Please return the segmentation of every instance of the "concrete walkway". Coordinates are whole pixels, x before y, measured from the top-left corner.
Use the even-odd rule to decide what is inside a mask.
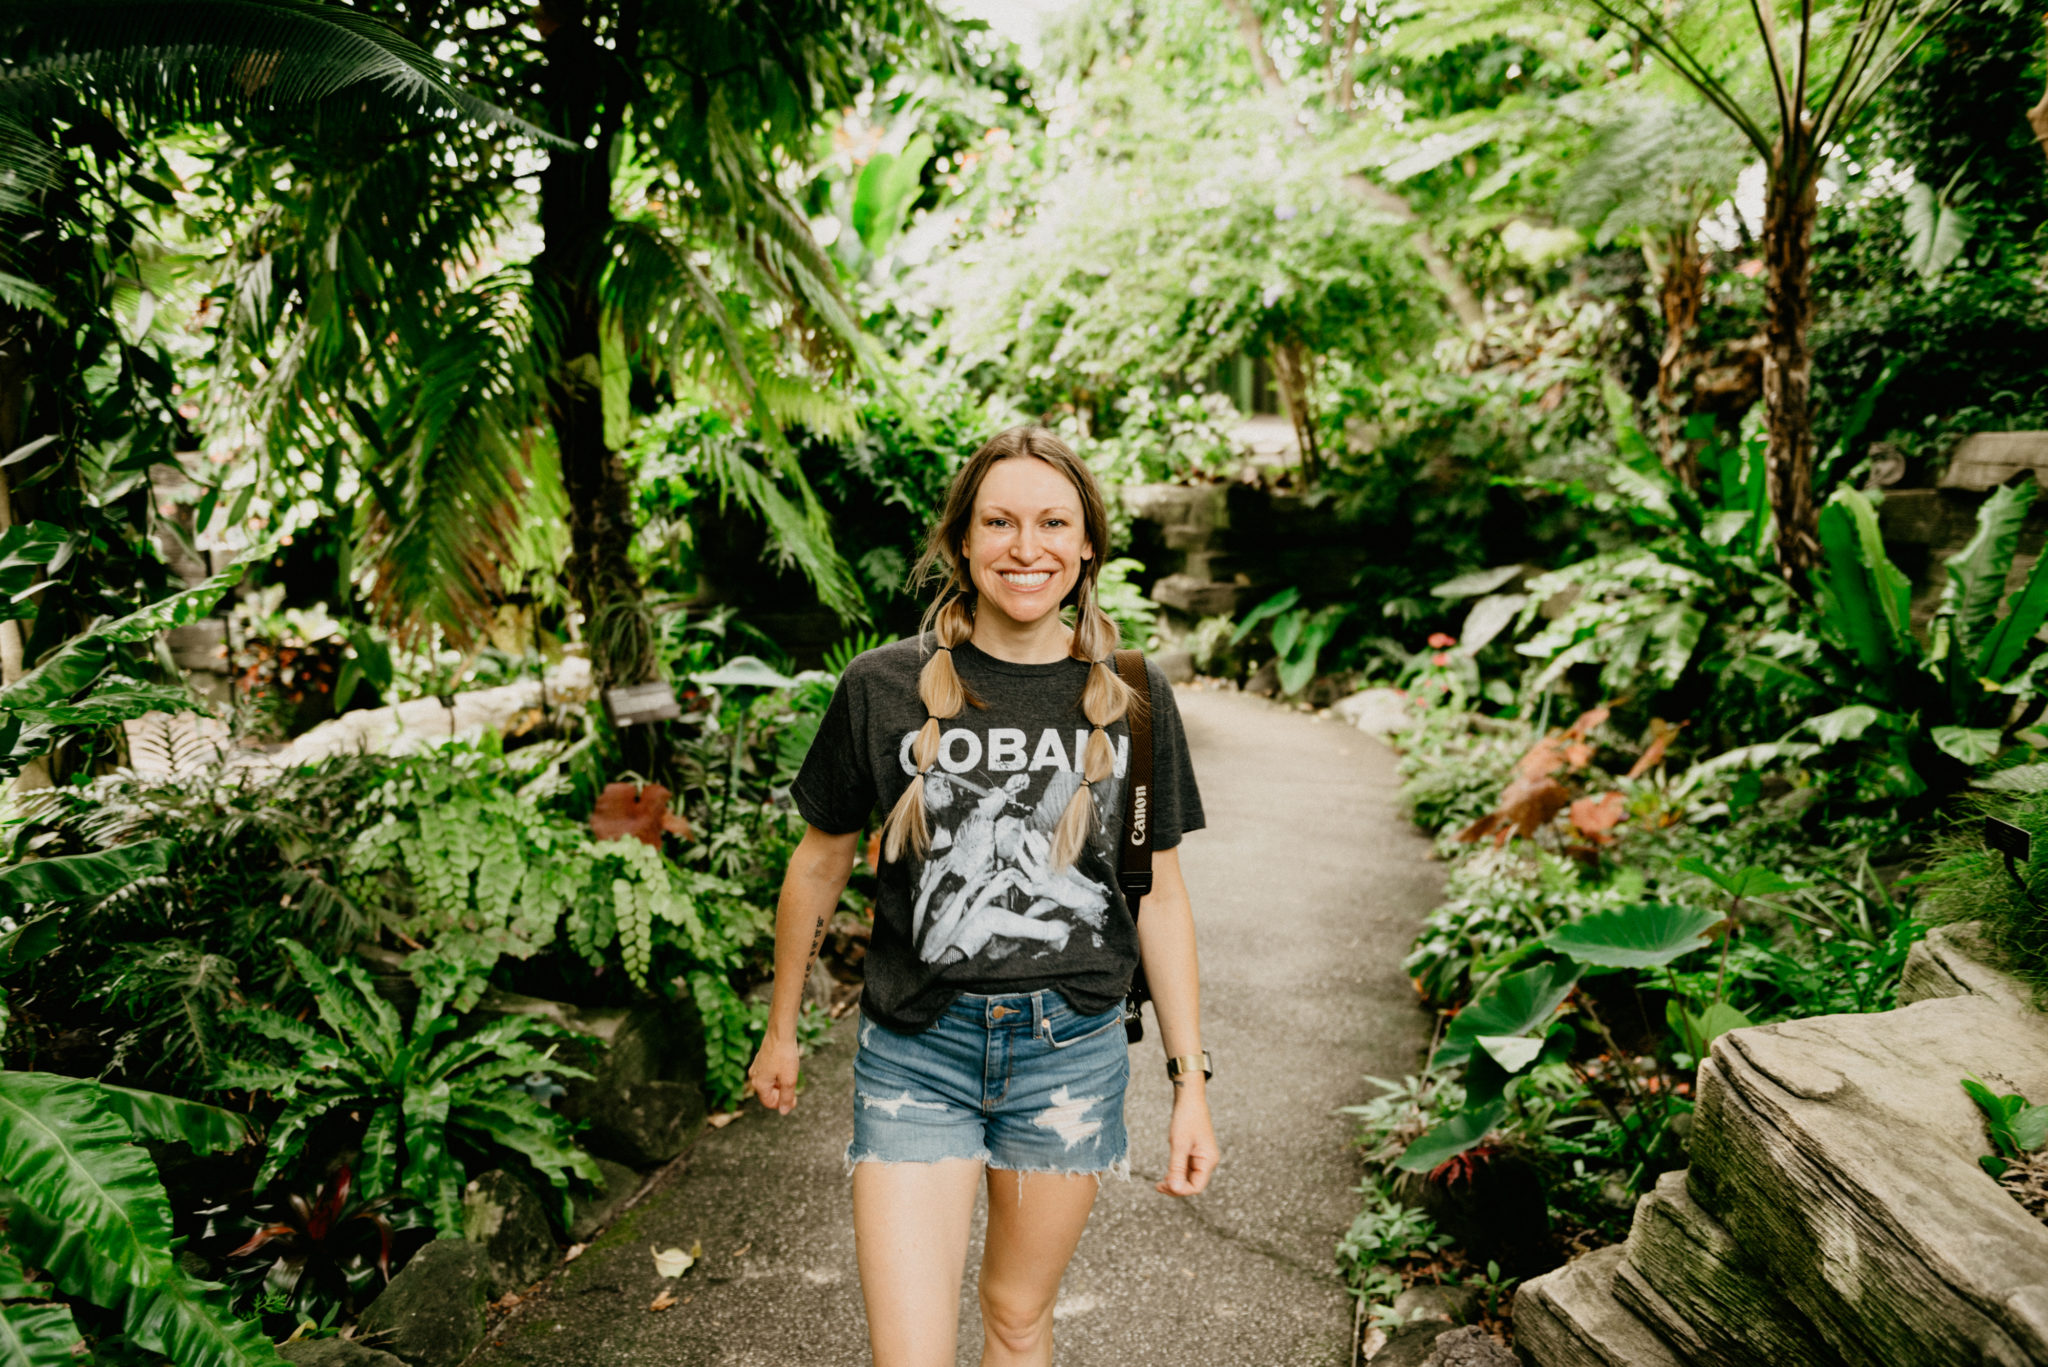
[[[1136,1050],[1129,1107],[1135,1181],[1108,1184],[1064,1284],[1055,1322],[1060,1367],[1272,1367],[1350,1363],[1351,1308],[1334,1268],[1333,1245],[1355,1215],[1360,1167],[1346,1147],[1352,1124],[1334,1110],[1372,1094],[1362,1075],[1413,1072],[1426,1044],[1424,1019],[1397,964],[1439,884],[1424,841],[1398,815],[1393,755],[1360,732],[1236,693],[1179,691],[1210,828],[1187,839],[1181,856],[1195,903],[1203,962],[1205,1039],[1219,1070],[1210,1095],[1225,1159],[1208,1194],[1183,1203],[1158,1194],[1170,1097],[1155,1029]],[[868,1361],[842,1153],[851,1133],[852,1021],[845,1021],[807,1065],[806,1092],[789,1118],[757,1111],[703,1137],[676,1171],[499,1328],[473,1362],[484,1367],[828,1367]],[[675,1283],[657,1277],[650,1250],[702,1243],[703,1263]],[[977,1363],[981,1341],[971,1265],[963,1302],[960,1362]],[[680,1303],[660,1313],[647,1308],[666,1284]]]

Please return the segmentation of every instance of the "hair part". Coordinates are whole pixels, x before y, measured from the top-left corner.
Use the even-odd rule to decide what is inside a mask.
[[[1007,428],[984,443],[953,478],[941,513],[909,578],[913,588],[936,582],[937,590],[923,617],[922,630],[932,638],[930,653],[919,673],[919,694],[929,714],[911,749],[916,774],[883,823],[883,858],[893,862],[910,852],[920,859],[929,851],[930,837],[925,811],[925,777],[939,756],[942,722],[956,716],[966,704],[981,705],[966,689],[954,666],[952,648],[971,639],[976,595],[963,550],[980,485],[997,461],[1025,457],[1041,460],[1068,478],[1080,499],[1084,532],[1094,553],[1084,561],[1075,587],[1061,606],[1073,605],[1077,613],[1068,654],[1091,665],[1081,696],[1082,711],[1094,729],[1076,762],[1081,779],[1056,825],[1051,847],[1053,868],[1064,871],[1076,862],[1097,819],[1092,786],[1112,777],[1115,756],[1105,728],[1130,714],[1138,697],[1116,672],[1111,660],[1122,635],[1098,603],[1097,581],[1110,533],[1107,500],[1092,471],[1064,441],[1042,425]]]

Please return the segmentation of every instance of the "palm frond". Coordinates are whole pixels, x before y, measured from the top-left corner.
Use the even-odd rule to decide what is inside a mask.
[[[222,118],[239,112],[320,107],[333,118],[426,113],[512,127],[538,140],[563,146],[562,141],[452,83],[440,62],[375,16],[315,0],[14,0],[0,35],[10,59],[0,71],[0,107],[34,113],[65,91],[108,101],[139,123]]]

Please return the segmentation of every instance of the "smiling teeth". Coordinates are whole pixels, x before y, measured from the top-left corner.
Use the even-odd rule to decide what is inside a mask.
[[[1048,581],[1051,576],[1049,571],[1026,573],[1004,573],[1001,577],[1007,582],[1019,587],[1036,587]]]

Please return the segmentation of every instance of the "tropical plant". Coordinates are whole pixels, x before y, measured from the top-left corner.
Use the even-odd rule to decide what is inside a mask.
[[[1994,1153],[1980,1158],[1979,1163],[1993,1178],[2002,1177],[2013,1162],[2048,1147],[2048,1106],[2031,1104],[2018,1094],[1997,1094],[1978,1079],[1969,1076],[1960,1083],[1985,1116],[1987,1132],[1993,1144]]]
[[[390,1279],[397,1235],[420,1224],[418,1207],[395,1192],[367,1201],[355,1190],[353,1170],[343,1164],[310,1199],[294,1191],[261,1212],[250,1238],[224,1255],[228,1258],[250,1260],[229,1275],[246,1287],[253,1286],[297,1311],[359,1308]]]
[[[0,1071],[0,1200],[5,1200],[6,1230],[0,1241],[0,1336],[11,1360],[43,1367],[73,1362],[82,1337],[71,1304],[99,1307],[113,1315],[128,1343],[169,1360],[198,1367],[274,1367],[282,1361],[257,1325],[233,1317],[215,1285],[196,1280],[177,1264],[170,1205],[150,1155],[137,1141],[182,1145],[203,1153],[240,1149],[253,1138],[246,1120],[212,1106],[45,1073]],[[29,1278],[31,1266],[49,1276],[48,1284]]]
[[[545,1180],[566,1226],[571,1179],[601,1180],[594,1161],[574,1145],[569,1124],[516,1085],[534,1074],[586,1079],[590,1074],[553,1056],[573,1035],[563,1027],[519,1016],[501,1017],[465,1035],[453,1035],[463,1021],[450,1009],[464,978],[451,970],[428,974],[408,1022],[377,991],[367,972],[349,960],[325,966],[296,941],[280,944],[317,1006],[315,1021],[299,1021],[277,1011],[244,1010],[231,1022],[270,1047],[239,1049],[219,1070],[220,1086],[270,1094],[283,1105],[271,1129],[269,1150],[253,1184],[259,1191],[281,1177],[294,1180],[314,1124],[337,1112],[359,1118],[360,1183],[367,1200],[402,1193],[421,1203],[437,1231],[459,1230],[466,1152],[478,1160],[520,1159]]]
[[[1319,658],[1356,605],[1349,603],[1333,603],[1312,609],[1302,604],[1299,587],[1288,587],[1257,605],[1239,622],[1230,639],[1231,646],[1239,645],[1258,627],[1270,619],[1268,633],[1276,658],[1280,692],[1289,696],[1300,693],[1316,675]]]

